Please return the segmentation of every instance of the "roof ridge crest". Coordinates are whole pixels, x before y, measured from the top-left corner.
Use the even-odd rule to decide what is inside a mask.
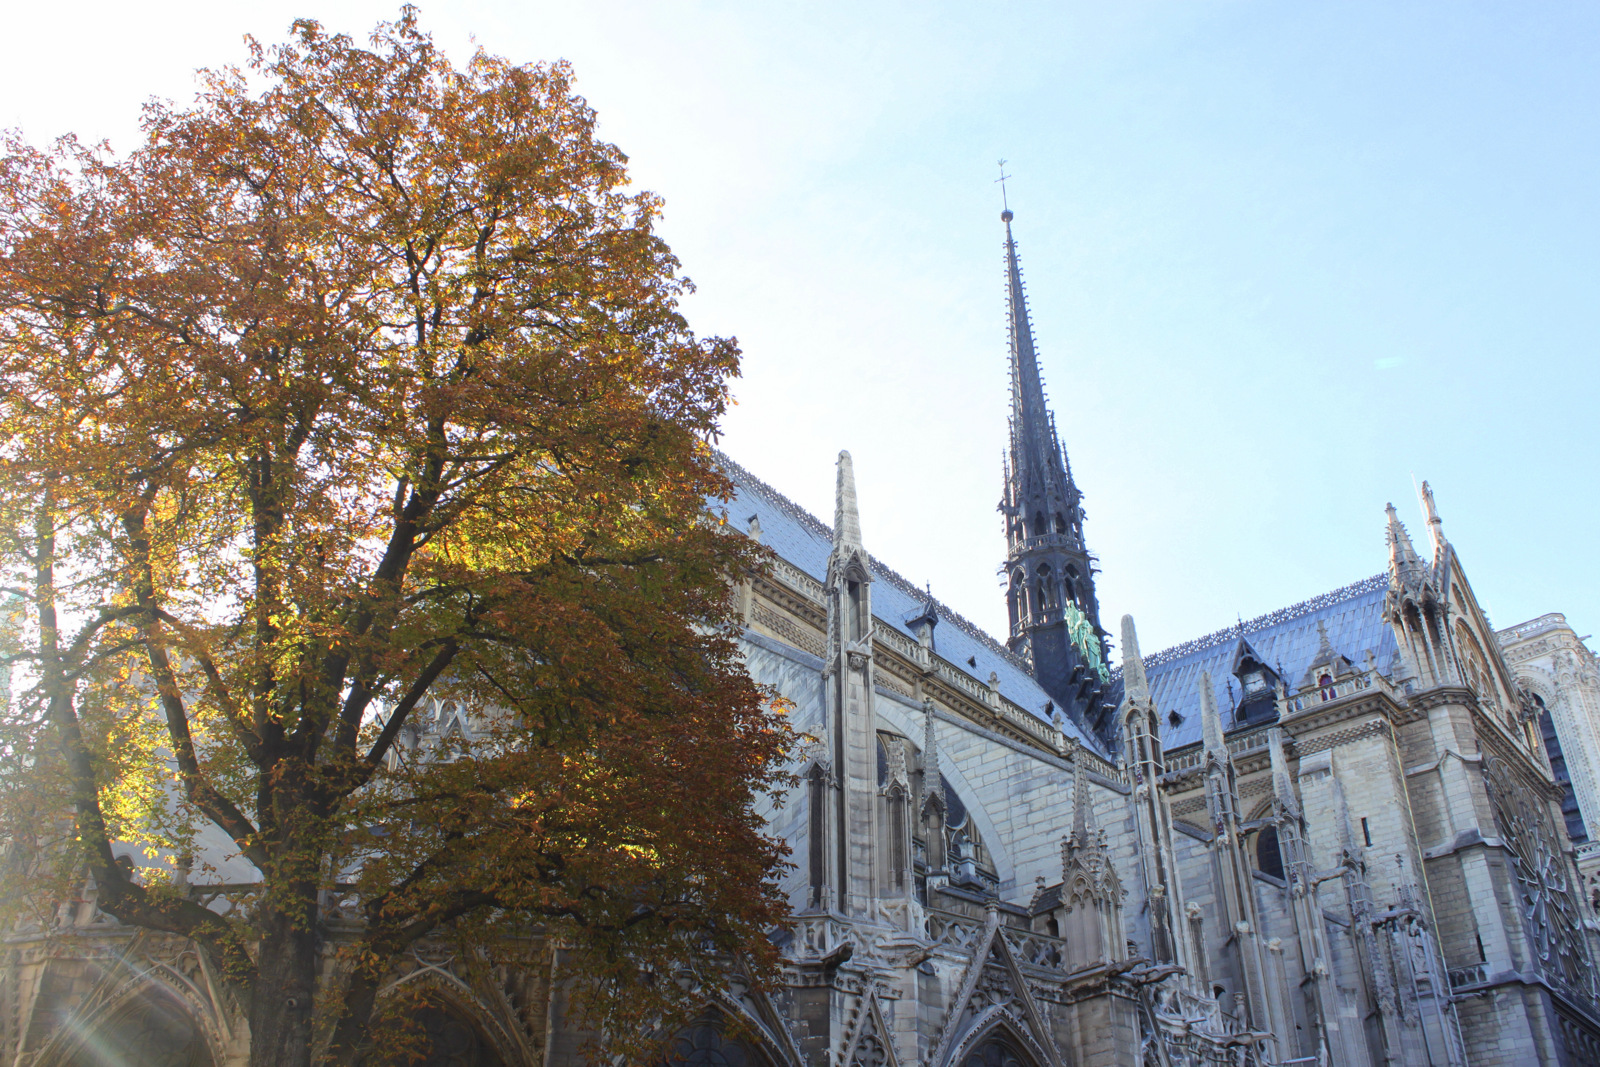
[[[903,592],[924,603],[932,603],[940,617],[949,621],[988,650],[1031,676],[1031,669],[1023,659],[1002,645],[990,634],[924,590],[920,589],[869,552],[870,569]],[[832,528],[730,457],[721,450],[713,447],[711,451],[716,462],[736,475],[736,480],[744,481],[813,533],[830,541],[834,538]]]
[[[1385,571],[1300,602],[1161,650],[1143,657],[1146,668],[1161,665],[1216,646],[1244,634],[1256,633],[1304,616],[1320,609],[1350,600],[1362,594],[1387,589],[1389,585],[1389,576]]]

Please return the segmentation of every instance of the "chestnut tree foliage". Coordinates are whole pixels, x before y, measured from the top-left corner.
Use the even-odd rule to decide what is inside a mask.
[[[14,690],[0,728],[0,803],[5,921],[50,926],[57,905],[92,875],[101,908],[124,923],[193,938],[247,1010],[256,1065],[363,1061],[384,984],[419,938],[445,937],[488,962],[561,946],[561,971],[612,1051],[631,1055],[729,978],[765,982],[777,962],[768,933],[783,920],[782,847],[763,834],[758,807],[783,787],[789,733],[778,702],[744,672],[726,583],[759,562],[757,547],[708,520],[707,501],[729,493],[709,451],[739,354],[732,340],[695,337],[678,309],[688,284],[654,227],[658,200],[628,188],[624,155],[601,140],[564,64],[519,66],[481,52],[457,69],[406,12],[362,45],[301,20],[286,45],[252,48],[248,67],[209,73],[193,106],[148,105],[141,145],[125,157],[67,140],[40,151],[12,137],[0,166],[0,553]],[[253,868],[254,888],[208,898],[202,831]],[[473,729],[418,749],[416,734],[442,700],[472,711]],[[196,865],[185,886],[154,858],[132,871],[112,853],[117,840]],[[326,901],[353,897],[361,921],[331,937]]]

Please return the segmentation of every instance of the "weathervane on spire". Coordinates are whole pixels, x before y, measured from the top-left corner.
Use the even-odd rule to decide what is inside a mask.
[[[1002,194],[1003,210],[1002,217],[1003,221],[1010,222],[1013,216],[1009,208],[1006,193],[1006,188],[1005,183],[1011,176],[1005,173],[1004,168],[1007,161],[1003,158],[998,161],[1000,173],[997,183],[1002,185]]]

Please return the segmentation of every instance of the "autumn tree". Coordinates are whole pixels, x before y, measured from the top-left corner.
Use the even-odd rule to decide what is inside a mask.
[[[763,834],[758,805],[782,785],[788,729],[775,702],[744,673],[726,589],[759,549],[710,520],[709,502],[729,493],[709,451],[738,361],[733,341],[695,337],[678,308],[689,284],[655,229],[659,201],[628,187],[624,155],[602,141],[564,63],[518,66],[479,51],[463,69],[449,63],[406,11],[363,46],[301,20],[285,45],[252,48],[248,67],[209,73],[193,106],[148,105],[141,145],[124,157],[67,140],[39,151],[12,137],[0,169],[0,544],[15,688],[0,735],[0,833],[6,843],[8,921],[44,922],[72,883],[92,874],[101,908],[124,923],[192,938],[231,985],[248,1016],[255,1065],[362,1062],[384,977],[418,939],[444,936],[489,949],[535,935],[563,946],[591,1025],[624,1054],[683,1014],[736,965],[758,983],[772,972],[782,848]],[[224,910],[167,875],[174,864],[118,865],[115,841],[187,863],[210,826],[259,874],[257,888]],[[332,891],[355,894],[362,922],[348,944],[330,939],[323,909]],[[469,713],[465,730],[427,732],[445,702]]]

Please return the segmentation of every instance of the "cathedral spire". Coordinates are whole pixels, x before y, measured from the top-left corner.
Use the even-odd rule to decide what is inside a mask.
[[[1115,744],[1115,724],[1107,694],[1111,680],[1108,650],[1094,587],[1095,564],[1084,540],[1081,498],[1056,431],[1055,418],[1047,405],[1012,226],[1014,213],[1003,211],[1011,400],[1009,444],[1004,465],[1004,490],[1000,509],[1005,517],[1008,550],[1006,564],[1011,649],[1031,660],[1035,678],[1067,714],[1111,746]]]
[[[1014,214],[1007,209],[1002,215],[1006,230],[1006,254],[1011,385],[1012,389],[1011,434],[1011,466],[1014,473],[1028,473],[1044,482],[1060,480],[1069,491],[1074,488],[1067,473],[1053,422],[1045,400],[1041,375],[1011,222]]]

